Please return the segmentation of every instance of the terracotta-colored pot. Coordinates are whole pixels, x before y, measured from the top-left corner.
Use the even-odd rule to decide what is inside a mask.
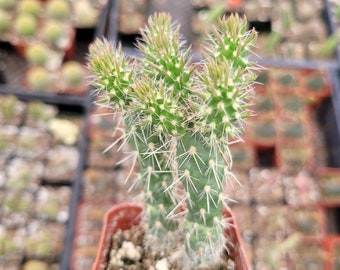
[[[325,245],[327,258],[324,270],[332,270],[339,269],[340,263],[340,255],[339,257],[340,251],[340,237],[338,236],[331,235],[325,238]]]
[[[229,0],[227,1],[229,8],[241,7],[239,6],[241,6],[243,1],[241,0]]]
[[[104,222],[100,240],[98,252],[92,270],[103,270],[107,265],[112,235],[120,229],[122,230],[126,230],[139,223],[141,219],[141,214],[143,209],[143,205],[135,203],[122,203],[113,206],[106,214],[104,218]],[[235,226],[231,226],[225,230],[225,234],[228,238],[230,243],[228,247],[230,257],[233,259],[236,265],[236,270],[250,270],[250,265],[246,258],[242,245],[241,238],[234,220],[232,221]],[[227,217],[232,217],[232,215],[229,211],[225,210],[223,214]]]

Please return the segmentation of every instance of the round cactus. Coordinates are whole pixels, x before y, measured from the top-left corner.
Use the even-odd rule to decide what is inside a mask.
[[[53,89],[55,81],[53,74],[51,74],[51,72],[46,69],[42,67],[33,67],[27,71],[26,77],[27,87],[32,90],[42,92],[51,92]]]
[[[53,20],[50,20],[46,21],[42,29],[43,37],[50,43],[55,46],[58,46],[62,41],[62,40],[65,36],[65,25],[61,23],[58,21]]]
[[[11,25],[12,21],[11,20],[11,15],[7,11],[3,10],[0,9],[0,19],[1,17],[0,24],[0,35],[5,33],[9,32]]]
[[[74,3],[74,8],[75,22],[76,26],[81,28],[94,27],[97,23],[98,18],[99,14],[99,9],[95,9],[89,2],[90,1],[78,1]]]
[[[25,57],[29,64],[36,66],[42,66],[46,65],[47,62],[49,57],[49,48],[43,43],[42,43],[36,42],[38,43],[33,43],[28,46],[25,51]]]
[[[85,77],[85,72],[82,65],[79,62],[75,61],[69,61],[65,63],[64,63],[62,67],[61,72],[62,78],[67,85],[70,86],[76,86],[80,84],[84,81]]]
[[[18,2],[17,8],[17,12],[20,13],[24,13],[32,15],[36,17],[39,17],[37,16],[41,15],[42,9],[42,5],[40,1],[36,0],[22,0]]]
[[[46,7],[47,14],[48,18],[61,21],[69,20],[71,17],[71,7],[68,1],[62,0],[51,0],[47,2]]]
[[[13,10],[14,10],[17,1],[15,0],[0,0],[0,8],[6,10],[10,11]]]
[[[25,38],[29,38],[34,36],[36,32],[37,26],[37,21],[35,17],[29,14],[19,14],[16,18],[14,22],[14,28],[16,32],[20,37]]]

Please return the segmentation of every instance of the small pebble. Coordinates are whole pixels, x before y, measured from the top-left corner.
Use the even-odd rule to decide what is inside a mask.
[[[169,266],[168,262],[166,258],[164,258],[158,261],[157,262],[155,266],[156,270],[169,270]]]
[[[141,258],[141,254],[132,242],[126,241],[125,240],[122,244],[122,247],[119,249],[118,254],[122,257],[120,258],[125,258],[134,261],[139,261]]]

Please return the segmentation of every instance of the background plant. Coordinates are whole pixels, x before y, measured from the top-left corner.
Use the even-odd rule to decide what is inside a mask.
[[[183,267],[187,269],[202,265],[217,263],[226,243],[223,233],[229,222],[222,215],[222,209],[227,206],[223,188],[227,181],[232,178],[231,168],[232,162],[227,144],[240,139],[244,121],[250,114],[249,108],[253,92],[252,83],[255,79],[256,64],[248,60],[247,56],[256,42],[256,31],[248,31],[246,18],[241,18],[237,15],[220,19],[205,42],[203,60],[198,63],[192,63],[190,57],[191,49],[185,49],[184,42],[181,38],[179,25],[172,24],[170,16],[162,12],[149,18],[147,27],[141,31],[142,40],[136,45],[144,57],[140,59],[131,59],[123,54],[121,46],[117,47],[105,40],[96,40],[90,47],[89,68],[93,75],[92,83],[102,96],[101,102],[120,112],[126,125],[123,134],[112,146],[120,141],[131,144],[133,149],[129,155],[139,167],[139,172],[132,185],[142,184],[144,188],[143,198],[146,203],[144,212],[147,225],[146,244],[148,248],[167,252],[176,248],[181,236],[184,244]],[[117,131],[123,131],[117,126]]]

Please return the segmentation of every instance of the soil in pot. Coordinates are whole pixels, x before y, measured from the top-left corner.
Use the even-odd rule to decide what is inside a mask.
[[[114,206],[106,213],[100,239],[99,248],[96,259],[93,265],[93,270],[109,270],[122,269],[126,270],[135,269],[141,270],[145,269],[150,270],[164,270],[169,269],[173,270],[186,269],[194,269],[180,265],[183,260],[183,242],[180,234],[178,238],[178,249],[172,249],[171,254],[156,254],[144,249],[144,225],[141,221],[141,215],[142,208],[140,204],[132,203],[122,203]],[[251,268],[245,256],[237,225],[230,211],[224,208],[223,215],[230,221],[230,226],[224,230],[224,235],[227,240],[225,251],[222,255],[219,263],[213,267],[209,267],[200,265],[196,270],[217,270],[221,269],[226,270],[246,270]]]
[[[182,268],[180,264],[181,260],[178,254],[165,254],[161,252],[155,254],[150,251],[143,248],[144,236],[144,232],[141,225],[137,225],[128,230],[123,231],[119,230],[112,238],[108,265],[107,270],[118,270],[122,269],[127,270],[165,270],[169,269],[176,270],[181,270]],[[197,269],[202,270],[220,270],[235,269],[235,264],[228,256],[226,252],[223,256],[223,260],[220,264],[213,267],[209,267],[203,266]]]

